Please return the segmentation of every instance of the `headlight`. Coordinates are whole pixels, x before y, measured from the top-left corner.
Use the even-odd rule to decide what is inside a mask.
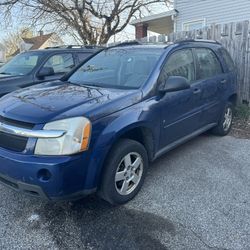
[[[72,118],[51,122],[46,124],[43,129],[46,130],[63,130],[67,132],[61,137],[57,138],[42,139],[38,139],[36,144],[35,151],[35,155],[69,155],[84,151],[88,149],[91,133],[91,125],[90,121],[86,118],[82,117],[75,117],[77,118]]]

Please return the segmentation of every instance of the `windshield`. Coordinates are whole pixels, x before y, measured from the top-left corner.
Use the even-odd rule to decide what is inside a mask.
[[[0,74],[2,74],[14,76],[26,75],[30,73],[35,67],[37,64],[40,57],[41,56],[37,53],[38,54],[32,53],[23,53],[16,56],[3,66],[0,69]]]
[[[104,50],[89,60],[74,73],[68,80],[72,83],[85,85],[102,87],[121,88],[139,88],[142,84],[146,82],[156,63],[162,53],[162,49],[133,49],[116,48],[112,49]]]

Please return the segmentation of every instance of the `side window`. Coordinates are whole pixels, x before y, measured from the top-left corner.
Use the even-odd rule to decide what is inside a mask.
[[[189,49],[184,49],[173,53],[168,59],[165,65],[164,66],[160,76],[160,80],[162,81],[166,80],[169,76],[178,76],[185,77],[190,83],[194,81],[195,79],[195,75],[194,60],[192,51]]]
[[[222,73],[223,73],[221,65],[215,54],[212,50],[204,48],[196,48],[197,62],[197,80],[202,79],[210,78]]]
[[[92,55],[91,53],[77,53],[77,54],[79,61],[80,62],[84,61],[86,58]]]
[[[230,55],[226,49],[221,49],[221,53],[224,60],[227,65],[229,71],[234,71],[235,69],[235,65]]]
[[[74,64],[73,55],[68,53],[66,54],[58,54],[54,55],[48,59],[49,60],[45,63],[44,67],[52,67],[55,73],[55,74],[60,73],[66,73],[70,71],[74,66]]]

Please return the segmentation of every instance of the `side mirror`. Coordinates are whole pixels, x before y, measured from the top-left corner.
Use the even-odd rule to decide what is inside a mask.
[[[161,93],[172,92],[188,89],[190,88],[190,85],[187,79],[183,77],[179,76],[169,76],[167,80],[160,85],[159,90]]]
[[[51,67],[44,67],[38,72],[37,77],[40,78],[45,78],[43,77],[51,76],[55,74],[54,69]]]

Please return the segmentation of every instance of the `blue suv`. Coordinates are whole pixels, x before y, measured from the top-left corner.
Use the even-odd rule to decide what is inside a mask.
[[[104,199],[112,204],[122,204],[132,199],[139,192],[145,178],[149,163],[175,147],[208,130],[220,136],[227,135],[231,129],[233,116],[233,108],[236,103],[236,76],[234,64],[227,51],[218,42],[187,40],[166,45],[144,45],[134,42],[106,48],[89,58],[61,80],[44,83],[8,94],[0,100],[0,182],[14,189],[36,196],[44,197],[51,200],[64,200],[77,199],[89,194],[96,192]]]

